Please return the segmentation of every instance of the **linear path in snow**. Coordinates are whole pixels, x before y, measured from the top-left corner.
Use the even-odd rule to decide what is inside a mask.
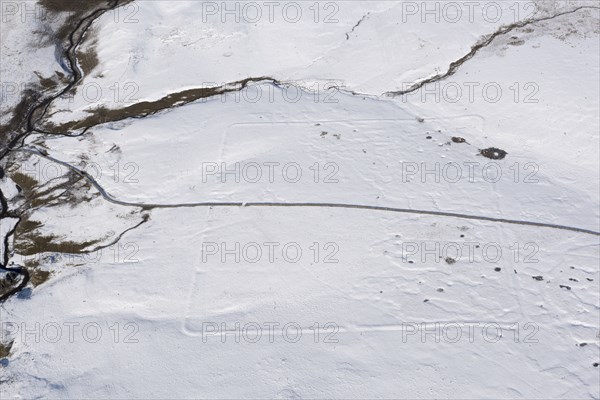
[[[104,199],[114,204],[125,206],[133,206],[148,209],[186,208],[203,207],[285,207],[308,208],[332,208],[355,209],[389,212],[449,217],[509,224],[557,229],[600,236],[600,232],[581,228],[563,225],[540,222],[490,217],[440,211],[422,210],[381,206],[335,203],[305,202],[292,203],[286,202],[207,202],[167,204],[141,203],[120,200],[113,197],[88,173],[66,162],[50,156],[35,148],[24,148],[19,151],[34,154],[64,166],[89,181],[100,193]]]

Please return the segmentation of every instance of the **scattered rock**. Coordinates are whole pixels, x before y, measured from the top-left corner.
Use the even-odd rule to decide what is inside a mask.
[[[451,138],[452,142],[457,143],[465,143],[466,141],[465,139],[461,137],[456,137],[456,136]]]
[[[446,257],[445,260],[447,264],[451,265],[456,263],[456,260],[450,257]]]
[[[496,160],[500,160],[505,158],[505,157],[508,153],[505,151],[497,148],[491,147],[490,148],[484,149],[480,149],[480,154],[485,157],[488,158]]]
[[[508,42],[509,45],[515,46],[519,46],[524,44],[525,42],[524,40],[520,39],[516,36],[512,36]]]
[[[501,271],[501,268],[500,267],[496,267],[495,269],[494,267],[494,271],[499,272]]]
[[[532,276],[533,279],[538,281],[542,281],[544,280],[543,277],[544,276]]]
[[[519,46],[524,44],[525,42],[524,40],[520,39],[516,36],[512,36],[509,41],[508,44],[514,46]]]
[[[560,288],[566,289],[570,291],[571,289],[571,287],[566,285],[559,285]]]

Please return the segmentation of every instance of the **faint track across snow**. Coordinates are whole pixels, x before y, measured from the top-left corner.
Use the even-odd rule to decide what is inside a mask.
[[[113,197],[88,173],[64,161],[59,160],[44,153],[37,149],[24,148],[19,151],[37,155],[66,167],[89,181],[99,192],[105,200],[117,205],[139,207],[149,210],[154,209],[209,207],[284,207],[307,208],[329,208],[354,209],[411,214],[439,216],[500,223],[556,229],[600,236],[600,232],[587,229],[563,225],[540,222],[490,217],[440,211],[423,210],[382,206],[318,202],[297,202],[293,203],[283,202],[202,202],[192,203],[170,204],[140,203],[120,200]]]

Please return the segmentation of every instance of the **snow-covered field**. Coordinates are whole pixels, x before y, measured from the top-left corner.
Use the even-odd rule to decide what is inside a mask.
[[[82,75],[72,89],[52,101],[19,143],[2,160],[1,190],[10,213],[2,212],[0,232],[10,240],[0,282],[8,282],[8,268],[26,267],[31,283],[0,305],[0,398],[479,398],[493,399],[600,398],[600,158],[600,10],[596,1],[516,2],[222,2],[139,0],[105,12],[94,21],[75,52]],[[51,78],[57,85],[46,93],[57,94],[72,74],[62,53],[66,42],[32,44],[39,32],[59,32],[66,13],[24,22],[21,4],[42,9],[49,3],[2,1],[2,124],[20,113],[14,82],[32,85]]]

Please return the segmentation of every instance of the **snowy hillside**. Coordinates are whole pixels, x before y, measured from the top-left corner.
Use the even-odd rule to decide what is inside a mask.
[[[78,4],[57,0],[1,1],[0,229],[0,398],[402,398],[501,399],[600,398],[600,8],[595,1],[429,2],[396,1],[236,2],[105,0]]]

